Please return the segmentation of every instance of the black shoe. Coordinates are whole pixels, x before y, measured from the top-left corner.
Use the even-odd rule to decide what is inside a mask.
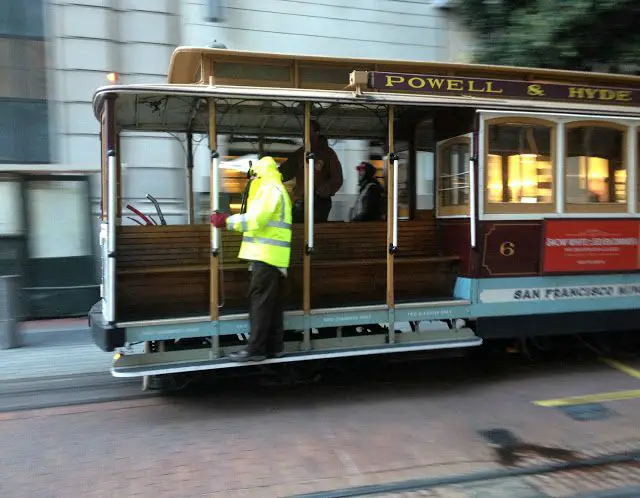
[[[244,351],[234,352],[228,355],[229,360],[237,362],[257,362],[265,360],[268,357],[265,355],[251,353],[246,350],[242,350]]]
[[[280,358],[285,355],[285,351],[284,344],[278,344],[280,345],[276,345],[269,347],[267,347],[267,357],[270,358]]]

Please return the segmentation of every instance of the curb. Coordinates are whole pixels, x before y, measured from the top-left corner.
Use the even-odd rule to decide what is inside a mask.
[[[91,331],[86,325],[82,327],[70,328],[51,328],[36,330],[21,330],[18,334],[21,347],[27,347],[38,346],[42,347],[51,346],[58,346],[74,344],[80,344],[84,343],[88,344],[92,342]]]

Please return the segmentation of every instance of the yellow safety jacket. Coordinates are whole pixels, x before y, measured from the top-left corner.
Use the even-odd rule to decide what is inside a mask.
[[[249,189],[246,213],[233,215],[228,218],[226,224],[228,230],[242,232],[243,236],[238,258],[250,261],[260,261],[276,267],[285,269],[289,267],[290,261],[292,233],[291,227],[292,221],[292,204],[288,193],[282,182],[282,177],[277,164],[273,158],[268,156],[261,159],[251,167],[255,177]]]

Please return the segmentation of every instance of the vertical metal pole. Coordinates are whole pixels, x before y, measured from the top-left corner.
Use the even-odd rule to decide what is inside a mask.
[[[104,313],[105,320],[112,325],[115,321],[115,283],[116,273],[115,269],[116,245],[116,227],[117,205],[117,170],[116,151],[110,148],[107,152],[108,181],[107,234],[107,263],[106,302]]]
[[[636,159],[638,156],[638,133],[640,129],[638,126],[630,126],[627,130],[627,149],[626,153],[627,175],[628,209],[629,213],[639,213],[638,198],[639,183],[638,174],[640,167]]]
[[[477,158],[472,157],[469,162],[469,176],[470,180],[469,201],[470,233],[470,242],[471,248],[476,248],[476,166]]]
[[[117,188],[116,195],[117,202],[116,203],[116,219],[121,221],[122,215],[122,205],[121,201],[122,197],[122,167],[121,156],[119,152],[121,149],[121,135],[117,129],[115,121],[113,126],[115,135],[115,147],[112,148],[117,151],[116,158],[116,166],[117,164],[116,173],[116,184]]]
[[[399,167],[398,162],[398,156],[393,152],[390,156],[390,161],[393,166],[393,196],[394,200],[393,207],[393,217],[392,246],[391,248],[394,253],[397,251],[398,243],[398,175],[398,171]]]
[[[313,182],[312,175],[310,169],[310,159],[312,165],[314,160],[310,158],[311,148],[310,137],[311,102],[305,102],[304,129],[304,144],[305,156],[304,183],[304,190],[306,198],[304,203],[305,209],[305,239],[306,237],[305,250],[303,256],[303,312],[308,321],[309,325],[304,327],[303,350],[311,350],[311,344],[310,340],[311,336],[310,318],[311,304],[311,267],[309,242],[313,246],[313,239],[309,240],[309,227],[313,231],[312,220],[310,217],[313,213],[313,196],[309,197],[310,187]]]
[[[313,153],[308,153],[307,158],[309,174],[308,191],[306,194],[307,196],[309,207],[309,213],[307,233],[307,240],[306,249],[309,254],[313,252],[314,244],[314,194],[315,190],[314,183],[315,161]]]
[[[193,180],[194,161],[193,154],[193,134],[190,130],[187,134],[187,210],[188,224],[193,224],[195,219]]]
[[[212,211],[215,212],[219,210],[219,153],[215,151],[212,152],[211,167],[211,181]],[[211,241],[212,255],[218,256],[220,248],[220,230],[212,225],[212,234]]]
[[[142,391],[147,391],[149,388],[151,384],[151,376],[146,375],[148,376],[143,376],[142,381],[142,388],[141,386]],[[151,349],[151,342],[149,341],[145,341],[143,347],[143,352],[146,356],[146,354],[151,354],[152,350]]]
[[[386,299],[389,315],[389,325],[388,342],[391,344],[395,342],[395,323],[394,266],[395,254],[397,246],[397,201],[396,197],[397,181],[397,158],[394,152],[394,123],[395,111],[394,106],[389,106],[388,111],[388,131],[387,188],[387,242],[388,246],[387,257],[387,288]]]
[[[105,132],[104,136],[106,156],[105,165],[107,170],[105,175],[107,184],[104,190],[106,194],[106,209],[105,262],[106,269],[103,279],[105,297],[103,315],[106,322],[113,325],[116,321],[116,233],[119,199],[118,170],[119,162],[117,156],[119,149],[119,143],[117,132],[115,109],[115,96],[109,95],[105,100],[104,108],[105,116]]]
[[[555,195],[556,212],[560,214],[564,213],[565,209],[565,171],[566,167],[565,154],[565,122],[558,122],[557,124],[555,136],[556,141],[555,154],[555,171],[552,177],[552,191]]]
[[[210,234],[211,240],[210,279],[210,314],[211,320],[216,322],[215,332],[211,339],[213,356],[217,357],[220,355],[218,327],[217,323],[219,318],[219,230],[212,225]],[[218,181],[219,167],[219,156],[217,150],[216,107],[214,99],[209,99],[209,145],[211,154],[210,177],[210,207],[212,212],[219,210],[219,185]]]
[[[469,211],[471,272],[474,273],[479,262],[479,255],[477,251],[478,219],[483,212],[486,201],[486,196],[485,191],[487,177],[485,155],[487,140],[485,133],[485,119],[477,111],[474,117],[474,122],[472,134],[472,149],[469,170]]]
[[[107,210],[108,190],[107,192],[108,178],[107,154],[108,148],[109,129],[107,119],[108,114],[107,105],[105,105],[101,115],[101,127],[100,131],[101,149],[101,207],[100,205],[101,213],[101,222],[105,223],[107,219]]]

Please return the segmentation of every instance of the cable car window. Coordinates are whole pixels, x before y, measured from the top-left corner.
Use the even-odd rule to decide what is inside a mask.
[[[444,143],[440,149],[438,160],[439,164],[438,191],[438,206],[440,215],[463,215],[469,213],[469,184],[470,141],[466,138],[457,138]]]
[[[625,156],[625,127],[608,123],[584,122],[568,124],[566,134],[566,149],[565,180],[566,202],[570,210],[602,210],[607,205],[615,210],[626,210],[627,194],[627,172]]]
[[[487,127],[486,190],[486,210],[491,213],[520,212],[551,212],[555,210],[554,201],[554,171],[555,125],[544,121],[531,119],[498,118],[489,122]]]

